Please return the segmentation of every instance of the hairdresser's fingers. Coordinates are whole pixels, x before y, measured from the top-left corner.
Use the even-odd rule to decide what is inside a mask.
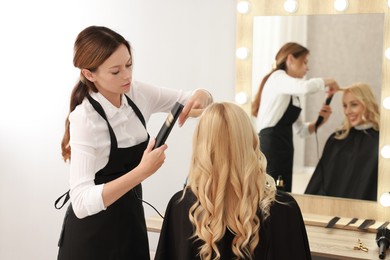
[[[165,161],[166,158],[165,151],[167,149],[167,145],[165,144],[151,151],[149,149],[149,145],[148,147],[145,151],[138,167],[148,176],[149,176],[157,171],[162,165]]]
[[[332,82],[332,83],[328,85],[329,89],[328,94],[328,98],[331,94],[332,95],[338,91],[340,90],[340,88],[337,82],[336,81]]]
[[[203,113],[204,109],[191,109],[189,113],[189,117],[198,117]]]
[[[187,102],[179,116],[178,121],[179,126],[181,127],[185,122],[189,116],[190,110],[191,112],[192,103],[188,102]]]
[[[144,152],[145,154],[145,152],[148,153],[151,151],[152,151],[153,148],[156,141],[156,138],[151,138],[149,141],[148,145]]]
[[[184,107],[182,112],[180,115],[178,120],[179,126],[182,126],[188,118],[188,117],[192,116],[190,111],[197,109],[203,109],[213,102],[213,99],[210,93],[205,90],[199,89],[197,89],[189,99]],[[192,114],[197,114],[195,110]]]

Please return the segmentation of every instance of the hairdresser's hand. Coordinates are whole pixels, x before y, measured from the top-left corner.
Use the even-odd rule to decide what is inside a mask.
[[[195,117],[199,116],[204,108],[205,108],[214,101],[210,93],[205,90],[199,89],[197,89],[189,99],[185,105],[180,115],[179,114],[178,123],[181,127],[190,116]]]
[[[167,145],[165,144],[153,150],[154,145],[156,141],[155,137],[149,142],[148,146],[144,152],[140,163],[138,166],[139,169],[147,175],[144,177],[148,177],[154,173],[161,167],[164,162],[166,157],[165,154],[165,150],[167,149]]]
[[[331,106],[324,104],[323,105],[319,113],[320,114],[318,115],[323,117],[323,120],[321,124],[322,126],[325,122],[326,123],[330,116],[332,112]]]
[[[340,87],[337,82],[333,79],[324,79],[325,84],[328,88],[328,92],[327,90],[328,96],[332,95],[341,89],[340,88]]]

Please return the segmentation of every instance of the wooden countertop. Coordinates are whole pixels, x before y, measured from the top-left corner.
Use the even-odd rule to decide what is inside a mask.
[[[379,259],[379,249],[375,240],[376,234],[372,231],[381,224],[380,222],[375,224],[375,226],[365,231],[359,231],[357,228],[359,221],[352,226],[344,229],[340,223],[347,221],[341,218],[335,228],[324,228],[323,222],[327,222],[331,219],[326,216],[317,216],[308,214],[304,216],[311,251],[313,256],[318,256],[336,259],[361,260],[364,259],[372,260]],[[162,222],[162,218],[158,216],[146,218],[147,228],[149,232],[153,232],[160,233]],[[354,246],[358,246],[359,240],[364,246],[368,248],[368,253],[361,250],[354,250]],[[390,250],[387,250],[386,259],[390,260]]]

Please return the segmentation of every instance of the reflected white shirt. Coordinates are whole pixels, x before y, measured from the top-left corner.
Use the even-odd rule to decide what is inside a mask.
[[[70,196],[73,209],[77,217],[81,218],[95,214],[105,209],[102,197],[103,184],[99,185],[95,185],[94,181],[96,172],[103,168],[108,163],[111,143],[106,121],[99,115],[89,102],[86,97],[82,103],[75,108],[69,115],[70,127],[70,143],[71,149],[70,172]],[[124,95],[122,97],[121,106],[118,108],[112,105],[104,96],[99,93],[90,93],[91,97],[99,102],[105,111],[108,120],[116,136],[119,148],[134,146],[146,140],[147,134],[145,128],[127,101]],[[141,112],[147,123],[152,113],[163,112],[169,112],[175,102],[185,103],[193,92],[191,92],[157,87],[136,81],[132,83],[130,90],[127,94],[131,100],[135,103]]]
[[[307,95],[325,89],[325,84],[322,78],[302,79],[291,77],[283,70],[277,70],[269,77],[263,89],[260,106],[256,120],[256,126],[259,131],[268,127],[274,127],[282,117],[289,105],[291,96],[293,96],[293,105],[300,106],[299,103],[298,95]],[[308,127],[310,122],[303,122],[300,115],[293,125],[295,132],[299,134],[302,138],[309,135]]]

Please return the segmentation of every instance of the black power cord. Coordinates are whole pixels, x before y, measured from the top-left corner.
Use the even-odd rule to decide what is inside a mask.
[[[137,193],[135,189],[133,189],[135,195],[138,200],[148,205],[154,210],[155,210],[162,219],[164,219],[163,215],[151,204],[148,202],[140,198]]]

